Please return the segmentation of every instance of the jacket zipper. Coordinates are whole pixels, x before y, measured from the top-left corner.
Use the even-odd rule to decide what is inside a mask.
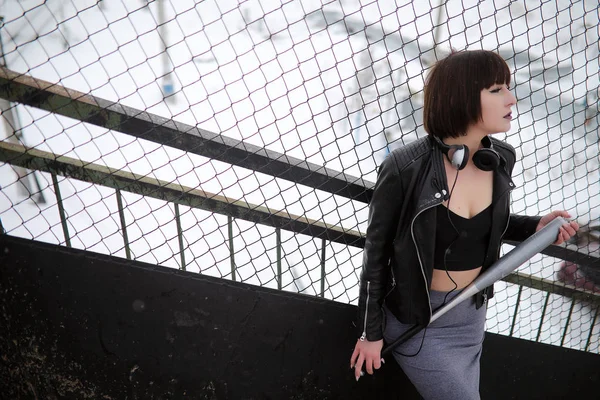
[[[507,218],[506,225],[499,239],[500,241],[501,242],[507,230],[510,223],[510,206],[508,201],[506,206],[507,210]],[[500,253],[500,248],[501,246],[498,247],[498,252],[497,257],[499,257]],[[502,194],[503,197],[506,192]],[[507,190],[508,193],[511,190]]]
[[[510,221],[510,206],[508,201],[507,203],[507,218],[506,225],[499,239],[501,241],[505,234],[508,228]],[[486,304],[488,299],[488,295],[485,291],[483,294],[483,304]],[[507,193],[512,189],[508,189],[507,191],[503,193],[500,197],[504,196]],[[498,258],[500,251],[500,246],[498,249]],[[508,184],[512,187],[512,182]]]
[[[507,203],[507,216],[508,216],[505,228],[500,237],[500,241],[501,241],[505,234],[508,228],[510,221],[510,206],[508,202]]]
[[[396,285],[395,278],[392,267],[390,265],[390,271],[392,279],[392,286],[390,290],[387,293],[384,298],[387,298],[391,293],[394,289]]]
[[[414,223],[417,217],[422,213],[427,210],[439,205],[442,203],[437,203],[420,211],[413,219],[411,222],[411,236],[416,249],[417,254],[423,278],[424,278],[425,290],[427,294],[428,299],[428,303],[430,314],[430,320],[432,316],[431,298],[430,298],[429,291],[427,285],[427,280],[425,274],[424,269],[420,255],[418,246],[415,239],[414,234]]]
[[[367,296],[365,308],[365,314],[363,332],[360,338],[360,341],[365,341],[366,337],[367,318],[368,314],[368,308],[370,293],[370,281],[367,281]]]
[[[508,202],[507,200],[507,216],[508,216],[505,228],[501,235],[499,239],[501,241],[505,234],[508,228],[510,221],[510,198]],[[514,186],[514,185],[509,175],[509,184],[510,188],[505,191],[500,197],[504,196],[506,193],[510,193],[510,192]],[[508,172],[505,173],[508,175]]]

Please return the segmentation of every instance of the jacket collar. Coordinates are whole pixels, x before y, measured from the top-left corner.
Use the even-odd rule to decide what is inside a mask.
[[[435,144],[433,139],[427,136],[430,146],[431,155],[424,170],[423,183],[417,207],[417,213],[429,208],[440,204],[449,198],[449,189],[444,164],[444,155],[440,149]],[[509,170],[506,158],[499,151],[500,161],[500,167],[494,172],[493,203],[496,202],[498,198],[514,188],[514,184],[509,174]],[[490,142],[492,140],[486,137]]]
[[[423,183],[417,206],[417,214],[426,209],[440,204],[449,197],[449,190],[446,177],[443,158],[444,156],[442,152],[434,142],[433,138],[428,136],[427,139],[429,143],[430,155],[429,160],[424,163],[424,167],[420,170],[425,172],[422,181]]]

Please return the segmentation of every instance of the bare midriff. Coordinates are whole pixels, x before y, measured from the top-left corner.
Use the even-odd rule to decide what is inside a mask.
[[[431,286],[431,290],[446,292],[453,290],[460,290],[467,286],[480,275],[481,267],[470,270],[462,271],[448,271],[437,269],[433,269],[433,273]]]

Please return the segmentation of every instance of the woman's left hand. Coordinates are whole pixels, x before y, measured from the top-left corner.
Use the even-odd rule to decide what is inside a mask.
[[[552,243],[555,245],[559,245],[568,240],[575,235],[576,231],[579,229],[579,225],[574,220],[562,225],[559,231],[556,242]],[[551,213],[546,215],[542,217],[538,224],[536,228],[536,232],[541,229],[553,220],[558,217],[562,217],[566,219],[571,218],[570,214],[566,211],[552,211]]]

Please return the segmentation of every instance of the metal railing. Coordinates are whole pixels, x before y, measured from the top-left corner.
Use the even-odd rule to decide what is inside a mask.
[[[276,279],[278,289],[282,289],[282,261],[281,230],[320,239],[321,246],[319,250],[320,272],[318,296],[324,297],[327,285],[326,278],[327,242],[360,248],[364,246],[364,236],[359,231],[348,229],[262,206],[251,204],[241,199],[233,199],[189,187],[48,152],[18,144],[0,141],[0,161],[18,167],[51,174],[65,246],[71,247],[68,219],[61,193],[58,177],[70,178],[114,189],[126,258],[132,259],[121,192],[128,192],[174,204],[181,269],[186,270],[184,239],[179,205],[226,215],[231,270],[228,279],[237,280],[232,226],[235,218],[273,227],[276,233]],[[88,123],[140,137],[167,146],[178,146],[182,149],[190,148],[201,155],[218,156],[221,160],[247,168],[255,167],[266,173],[355,200],[367,201],[372,191],[372,183],[367,182],[306,163],[272,151],[268,152],[212,133],[160,118],[149,113],[120,105],[5,69],[0,69],[0,97],[10,101],[49,111]],[[518,286],[516,305],[508,335],[514,335],[523,288],[535,289],[545,293],[544,304],[535,340],[540,340],[551,294],[573,299],[559,345],[564,344],[576,301],[589,303],[596,309],[583,350],[589,350],[600,305],[600,295],[520,272],[514,272],[503,279]],[[599,263],[598,257],[565,247],[551,246],[543,252],[549,256],[580,264]],[[270,164],[274,159],[277,164],[277,169]]]
[[[517,99],[510,131],[497,136],[517,149],[511,209],[516,214],[543,215],[554,209],[566,209],[583,225],[582,234],[565,246],[548,248],[496,286],[495,296],[488,304],[487,331],[600,353],[600,325],[597,314],[600,191],[599,126],[600,5],[597,0],[538,2],[487,2],[471,0],[409,1],[355,0],[225,1],[31,1],[5,0],[0,8],[0,231],[13,235],[283,290],[303,293],[352,304],[356,301],[369,202],[378,165],[390,151],[426,135],[422,122],[424,80],[433,63],[453,50],[485,49],[497,52],[511,69],[511,88]]]

